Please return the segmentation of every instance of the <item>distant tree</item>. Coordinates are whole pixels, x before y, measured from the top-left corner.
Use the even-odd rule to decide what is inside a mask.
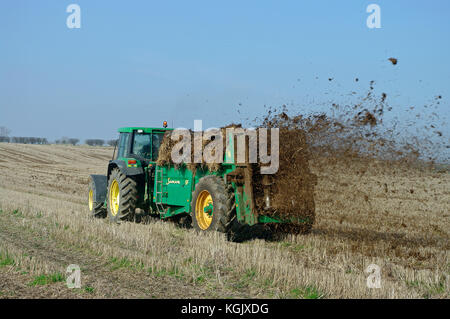
[[[118,140],[119,139],[111,139],[113,140],[108,140],[107,143],[109,146],[117,146]]]
[[[76,138],[69,138],[68,141],[68,143],[72,145],[76,145],[80,140]]]
[[[8,142],[10,142],[10,138],[6,136],[0,136],[0,142],[10,143]]]
[[[69,138],[67,137],[62,137],[61,140],[61,144],[69,144]]]
[[[62,137],[62,138],[55,140],[55,144],[67,144],[76,145],[80,140],[76,138],[74,138]]]
[[[101,139],[88,139],[86,141],[85,139],[85,143],[88,145],[93,146],[103,146],[105,143],[105,141]]]
[[[0,127],[0,137],[8,137],[11,131],[11,129],[10,131],[7,127],[1,126]]]

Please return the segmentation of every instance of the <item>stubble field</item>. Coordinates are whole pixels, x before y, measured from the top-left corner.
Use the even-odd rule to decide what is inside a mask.
[[[191,230],[182,229],[169,222],[155,221],[146,224],[126,223],[115,225],[107,221],[88,218],[86,189],[89,174],[104,174],[113,148],[80,146],[0,144],[0,298],[269,298],[449,298],[450,177],[448,171],[373,160],[334,161],[324,158],[311,163],[313,172],[319,176],[315,191],[316,209],[316,223],[311,234],[290,237],[276,242],[256,239],[242,243],[230,243],[219,233],[198,234]],[[66,269],[71,263],[81,267],[82,289],[68,289],[66,283]],[[381,288],[369,289],[366,284],[368,274],[364,272],[371,263],[381,268]]]

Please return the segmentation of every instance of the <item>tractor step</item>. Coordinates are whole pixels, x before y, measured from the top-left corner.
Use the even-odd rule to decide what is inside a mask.
[[[159,214],[163,214],[166,212],[165,211],[162,200],[163,200],[163,168],[159,166],[156,166],[155,175],[155,183],[156,187],[155,192],[155,203],[157,210]]]

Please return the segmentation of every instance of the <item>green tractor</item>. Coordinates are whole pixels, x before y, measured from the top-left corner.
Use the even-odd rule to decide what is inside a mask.
[[[125,220],[132,221],[146,215],[155,216],[161,219],[172,219],[184,225],[200,231],[218,231],[226,234],[229,240],[238,241],[246,236],[255,225],[273,227],[277,229],[291,229],[300,224],[302,231],[311,229],[313,220],[296,218],[284,219],[255,205],[255,186],[252,178],[255,173],[250,164],[238,165],[228,160],[221,165],[219,170],[215,172],[200,168],[193,170],[186,165],[177,166],[169,165],[157,165],[159,150],[165,133],[172,128],[161,128],[129,127],[119,129],[119,139],[112,158],[109,162],[106,175],[90,175],[88,198],[90,214],[94,217],[107,217],[113,222],[118,223]],[[265,197],[269,194],[266,190],[270,187],[270,183],[264,183],[265,177],[261,178]]]

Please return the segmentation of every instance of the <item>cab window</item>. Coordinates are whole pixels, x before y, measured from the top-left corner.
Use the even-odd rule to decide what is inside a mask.
[[[133,144],[132,153],[133,154],[146,159],[150,159],[152,154],[151,153],[151,145],[152,147],[151,138],[151,134],[139,133],[136,132],[134,136],[134,140]]]
[[[118,148],[117,157],[115,158],[127,157],[128,153],[128,147],[130,139],[130,133],[121,133],[119,137]]]

